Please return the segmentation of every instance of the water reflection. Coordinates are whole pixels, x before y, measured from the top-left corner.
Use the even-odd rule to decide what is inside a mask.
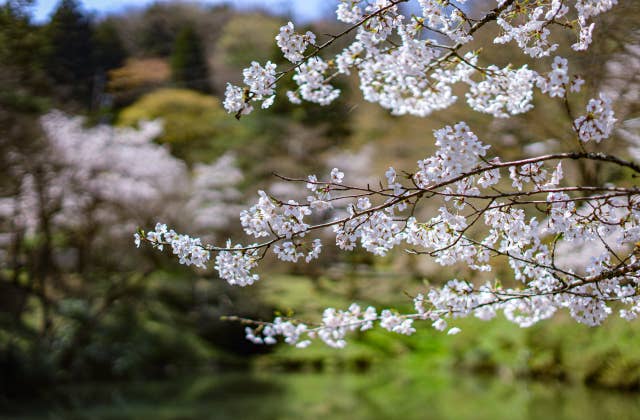
[[[591,389],[563,384],[504,381],[493,378],[413,372],[372,371],[366,374],[302,374],[252,373],[213,375],[176,381],[148,382],[134,384],[85,386],[62,389],[36,404],[31,402],[13,406],[4,418],[27,419],[151,419],[158,420],[222,419],[435,419],[581,419],[638,419],[640,399],[637,394]]]

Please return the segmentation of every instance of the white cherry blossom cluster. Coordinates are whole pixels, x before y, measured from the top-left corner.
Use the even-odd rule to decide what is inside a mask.
[[[533,108],[531,102],[533,98],[533,88],[537,73],[528,69],[526,65],[521,68],[514,70],[508,68],[500,69],[495,66],[489,66],[484,80],[478,83],[471,83],[469,91],[466,95],[469,106],[475,110],[490,114],[496,117],[503,118],[527,112]]]
[[[188,266],[193,265],[200,268],[206,268],[212,252],[216,253],[214,269],[216,269],[220,278],[226,280],[230,285],[243,287],[251,285],[259,280],[259,275],[251,272],[257,266],[260,259],[258,252],[260,248],[256,243],[245,247],[239,244],[233,245],[229,239],[224,247],[216,247],[204,245],[200,239],[177,233],[173,230],[169,230],[165,224],[158,223],[153,231],[145,232],[141,230],[134,234],[134,241],[138,248],[143,241],[150,243],[153,247],[162,251],[166,245],[171,248],[173,254],[177,256],[180,263]]]
[[[569,11],[569,7],[566,6],[562,0],[550,0],[552,1],[535,2],[531,2],[532,6],[525,17],[525,22],[520,25],[513,25],[513,21],[517,21],[522,18],[522,14],[517,11],[514,6],[508,8],[497,19],[497,23],[503,31],[502,35],[495,38],[494,43],[501,44],[515,40],[524,53],[534,58],[547,56],[558,48],[558,44],[551,43],[549,39],[551,32],[548,26],[564,17]]]
[[[304,222],[304,217],[311,214],[311,210],[308,206],[302,205],[293,200],[289,200],[286,204],[278,202],[268,195],[263,191],[259,191],[259,202],[248,210],[242,211],[240,217],[243,228],[248,235],[252,235],[257,238],[266,237],[270,236],[274,234],[280,237],[290,238],[295,235],[302,234],[308,229],[309,225]]]
[[[462,11],[458,9],[451,10],[448,3],[435,0],[418,0],[422,11],[422,18],[420,23],[426,23],[429,28],[434,31],[438,31],[450,38],[452,42],[464,44],[474,39],[468,32],[469,26],[469,21]],[[464,1],[459,2],[464,4]]]
[[[481,252],[468,240],[459,236],[468,227],[466,219],[460,215],[450,213],[446,207],[441,207],[438,215],[425,223],[420,223],[414,218],[408,219],[405,239],[407,244],[417,246],[434,256],[434,261],[443,266],[449,266],[461,262],[465,262],[473,269],[484,271],[489,270],[488,266],[482,266],[487,257]]]
[[[360,4],[363,3],[362,0],[340,0],[336,10],[336,14],[337,20],[347,23],[352,24],[356,23],[363,18],[364,15]]]
[[[425,187],[453,179],[471,170],[477,166],[481,157],[486,156],[486,151],[489,147],[478,140],[477,136],[472,132],[466,123],[460,122],[453,127],[449,126],[434,132],[436,140],[435,144],[438,149],[434,155],[418,162],[419,169],[413,177],[418,187]]]
[[[314,45],[316,38],[312,31],[307,31],[304,35],[296,34],[293,22],[289,22],[280,28],[280,32],[276,37],[276,41],[278,46],[281,50],[285,58],[293,63],[299,63],[304,57],[304,53],[310,43]]]
[[[597,98],[590,99],[586,108],[587,114],[577,118],[574,123],[578,130],[578,134],[581,141],[585,142],[594,141],[598,143],[610,136],[615,122],[617,121],[614,115],[611,102],[609,98],[602,94]]]
[[[537,80],[537,85],[541,90],[542,92],[547,94],[551,97],[564,97],[569,80],[568,69],[568,60],[562,57],[556,56],[552,65],[552,70],[544,76],[540,75]]]
[[[509,171],[510,177],[513,181],[512,186],[516,188],[521,192],[523,188],[523,184],[532,183],[538,188],[547,178],[547,172],[544,168],[542,162],[537,162],[533,163],[528,163],[521,166],[510,166]]]
[[[298,95],[303,99],[307,101],[317,103],[321,105],[328,105],[339,96],[340,90],[335,88],[326,82],[327,72],[329,65],[319,57],[312,57],[307,62],[302,64],[296,69],[296,73],[292,78],[299,86],[297,92],[290,92],[290,97],[295,97]]]
[[[353,246],[356,240],[360,240],[362,248],[376,255],[384,256],[396,245],[400,243],[401,239],[401,224],[396,221],[388,214],[382,211],[371,212],[365,215],[357,216],[355,211],[350,211],[353,215],[351,219],[341,228],[336,228],[336,242],[338,246],[346,248]],[[343,245],[343,238],[348,237],[347,245]],[[368,207],[368,202],[364,204],[360,203],[360,207]]]
[[[266,109],[272,105],[275,99],[276,65],[268,61],[264,67],[254,60],[251,66],[243,70],[244,83],[247,87],[243,88],[231,84],[227,84],[223,106],[229,113],[233,113],[238,116],[250,114],[253,110],[252,101],[262,101],[261,107]]]
[[[416,330],[412,327],[413,318],[398,313],[388,309],[384,309],[378,314],[375,308],[370,306],[363,310],[360,305],[354,303],[346,310],[338,310],[334,308],[327,308],[323,313],[321,322],[317,325],[309,325],[289,320],[285,320],[281,317],[276,317],[272,323],[262,324],[255,328],[246,327],[245,331],[247,339],[257,344],[275,344],[278,336],[282,337],[284,342],[302,349],[309,346],[314,339],[319,339],[329,346],[335,348],[342,348],[347,345],[346,336],[349,332],[370,330],[374,326],[374,322],[378,322],[381,327],[389,331],[410,336]]]
[[[169,230],[166,224],[157,223],[154,230],[146,233],[146,240],[159,250],[163,250],[165,245],[169,246],[174,254],[178,257],[180,264],[188,265],[193,265],[204,269],[210,258],[210,253],[203,245],[199,238],[192,238],[187,235],[182,234],[178,234],[173,230]],[[134,239],[136,246],[140,246],[143,235],[143,233],[135,232]]]
[[[617,4],[618,0],[576,0],[575,7],[578,14],[578,21],[580,29],[578,42],[572,45],[573,50],[582,51],[587,50],[592,41],[592,34],[596,23],[588,23],[588,20],[599,15],[600,14],[607,11]]]
[[[274,246],[274,252],[279,259],[283,261],[288,261],[294,263],[298,261],[302,257],[306,263],[310,263],[313,259],[317,259],[320,254],[322,246],[322,243],[320,239],[314,239],[312,242],[311,247],[306,253],[300,251],[305,249],[304,244],[292,241],[286,241],[280,244]]]
[[[227,250],[220,250],[217,255],[215,261],[215,269],[218,271],[220,278],[226,280],[230,285],[245,286],[251,285],[259,280],[259,275],[251,272],[252,269],[256,268],[259,260],[257,247],[253,244],[247,249],[238,244],[232,247],[230,240],[226,245]]]
[[[552,70],[545,74],[539,74],[536,83],[537,87],[544,93],[549,95],[551,97],[564,97],[567,93],[567,87],[570,92],[579,92],[584,83],[583,79],[576,75],[571,78],[569,77],[568,64],[568,59],[556,55],[552,64]]]
[[[277,337],[280,336],[284,337],[284,341],[290,345],[294,345],[299,348],[304,348],[311,344],[311,340],[300,340],[301,336],[307,332],[308,328],[305,324],[295,324],[290,321],[287,321],[277,316],[272,324],[262,326],[256,330],[249,327],[245,328],[246,338],[255,344],[263,344],[272,345],[277,343]]]

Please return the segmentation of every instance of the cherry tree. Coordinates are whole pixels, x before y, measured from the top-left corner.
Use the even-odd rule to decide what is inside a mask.
[[[625,156],[626,147],[617,146],[618,156],[601,151],[616,129],[612,98],[604,92],[582,103],[578,95],[585,80],[571,72],[569,60],[557,54],[561,45],[553,40],[573,37],[572,50],[588,55],[597,16],[616,6],[617,0],[501,0],[472,5],[465,0],[416,0],[416,15],[405,16],[399,6],[409,0],[340,0],[336,11],[337,19],[347,25],[343,32],[333,36],[297,32],[293,22],[282,27],[274,39],[291,65],[279,70],[275,64],[254,62],[243,71],[244,86],[227,85],[224,107],[239,119],[253,112],[255,107],[269,108],[276,99],[278,81],[290,76],[298,88],[285,94],[291,102],[311,101],[326,106],[341,94],[331,83],[337,77],[357,77],[364,99],[389,110],[392,114],[424,117],[455,104],[461,91],[470,109],[501,119],[529,112],[534,106],[534,95],[544,95],[562,103],[572,144],[563,151],[508,160],[502,158],[463,121],[434,131],[436,151],[407,172],[390,167],[376,183],[354,183],[338,166],[326,174],[284,179],[307,188],[307,199],[297,201],[259,191],[257,203],[240,213],[240,223],[253,243],[241,244],[228,240],[224,246],[204,245],[200,239],[180,234],[160,223],[150,232],[137,231],[135,243],[148,242],[156,248],[168,247],[184,264],[202,267],[212,264],[222,279],[236,286],[250,286],[260,279],[256,270],[261,259],[271,252],[282,261],[311,263],[327,245],[321,237],[330,231],[336,246],[347,253],[358,247],[381,257],[397,248],[432,259],[441,266],[464,265],[474,274],[468,278],[457,278],[413,296],[414,310],[407,313],[355,304],[345,309],[327,308],[316,324],[279,316],[270,322],[234,318],[246,323],[247,338],[255,343],[274,344],[279,340],[303,348],[316,339],[336,348],[345,347],[348,333],[378,327],[401,334],[413,334],[418,321],[426,321],[437,330],[455,334],[461,329],[449,326],[456,318],[472,316],[489,321],[501,311],[507,319],[525,328],[566,309],[577,322],[597,326],[616,310],[620,317],[633,321],[640,312],[640,259],[640,189],[628,182],[602,184],[572,181],[565,173],[576,162],[599,162],[634,177],[640,175],[640,165]],[[527,65],[501,67],[483,59],[487,52],[507,42],[518,46]],[[511,270],[514,287],[507,287],[492,274],[497,266],[506,264]],[[336,56],[328,56],[327,48],[340,38],[352,41]],[[586,258],[577,264],[566,257],[568,249],[586,249]],[[472,50],[477,34],[492,33],[492,42]],[[625,135],[638,138],[632,124]],[[424,218],[424,209],[436,209]]]
[[[140,122],[138,129],[118,128],[102,125],[86,128],[84,118],[68,116],[60,111],[53,111],[40,118],[45,140],[42,154],[25,160],[13,151],[13,176],[19,180],[18,191],[13,197],[2,199],[2,206],[7,217],[14,213],[19,216],[12,223],[30,233],[39,229],[41,212],[50,212],[52,225],[62,228],[77,228],[89,219],[108,227],[113,234],[123,234],[140,221],[152,217],[166,217],[174,220],[185,216],[194,222],[191,228],[210,233],[225,226],[234,212],[239,211],[240,193],[235,187],[242,179],[242,174],[236,166],[234,157],[229,154],[210,164],[196,164],[191,171],[182,160],[171,155],[168,149],[152,141],[162,132],[162,121]],[[150,164],[140,165],[142,160],[147,160]]]
[[[212,240],[241,209],[242,195],[236,187],[243,177],[232,155],[225,155],[211,164],[197,164],[191,169],[180,159],[173,156],[166,147],[153,141],[163,130],[161,121],[140,122],[139,128],[115,128],[106,124],[87,128],[85,118],[69,116],[57,110],[41,116],[42,140],[36,152],[31,148],[7,148],[7,183],[13,186],[6,196],[0,197],[0,267],[13,274],[13,280],[2,275],[0,286],[10,283],[39,298],[42,304],[45,330],[51,325],[50,314],[59,296],[76,296],[83,285],[70,279],[69,273],[85,273],[99,262],[122,278],[122,283],[128,282],[126,250],[116,244],[128,241],[131,231],[141,224],[162,217],[172,221],[184,220],[184,226],[207,235]],[[31,267],[24,288],[20,277],[24,266]],[[109,286],[118,290],[117,281]],[[109,301],[107,293],[102,293],[105,301]],[[96,276],[85,276],[95,281]]]

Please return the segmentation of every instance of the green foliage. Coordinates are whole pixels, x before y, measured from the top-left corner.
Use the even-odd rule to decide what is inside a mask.
[[[178,87],[196,90],[206,93],[210,91],[208,67],[201,42],[195,30],[191,27],[186,27],[181,30],[176,39],[171,57],[171,62],[172,80]]]
[[[221,64],[235,69],[241,69],[248,66],[253,61],[264,62],[268,60],[272,60],[274,56],[280,56],[278,48],[272,40],[281,25],[280,19],[257,13],[234,15],[225,25],[216,46],[217,56],[222,62]],[[249,25],[251,30],[247,31]]]
[[[192,27],[199,35],[204,45],[208,45],[211,40],[216,38],[218,33],[231,13],[231,9],[228,5],[206,6],[197,2],[181,1],[157,1],[144,8],[117,17],[122,24],[122,30],[126,35],[129,50],[137,56],[142,57],[168,57],[172,54],[175,42],[181,31],[186,27]]]
[[[94,44],[94,63],[97,69],[106,71],[120,67],[124,62],[127,56],[126,51],[117,29],[117,23],[112,19],[106,19],[98,24],[95,28],[93,36]]]
[[[141,98],[136,102],[122,111],[119,118],[118,124],[133,126],[141,120],[163,119],[164,131],[158,141],[168,144],[174,154],[184,159],[188,162],[209,162],[232,148],[237,149],[243,146],[249,140],[248,133],[246,128],[227,116],[218,99],[189,90],[167,88],[157,90]]]
[[[462,370],[495,374],[502,376],[566,381],[576,384],[587,384],[596,386],[623,389],[640,389],[640,352],[634,342],[637,326],[621,319],[609,319],[602,328],[590,328],[576,323],[565,316],[561,316],[556,320],[545,322],[528,329],[522,329],[500,318],[487,324],[474,319],[457,321],[464,331],[455,337],[442,336],[434,338],[447,344],[448,363]]]
[[[138,378],[166,376],[179,371],[187,371],[196,366],[202,366],[214,360],[217,355],[215,347],[205,341],[192,329],[181,328],[179,323],[158,319],[154,312],[131,304],[127,305],[122,304],[113,308],[109,316],[92,332],[85,345],[75,353],[68,371],[75,379],[110,378]],[[84,324],[79,324],[76,328],[82,328]],[[73,328],[69,324],[66,328]],[[77,332],[71,335],[76,336]],[[180,357],[176,358],[177,353]]]
[[[158,2],[145,9],[142,18],[142,26],[136,36],[142,50],[149,56],[158,56],[165,57],[169,56],[178,31],[177,24],[174,19],[167,18],[172,14],[166,9],[169,7]]]
[[[0,6],[0,62],[4,66],[8,65],[25,67],[33,64],[37,57],[37,53],[41,47],[41,38],[32,24],[29,17],[28,8],[22,2],[10,1]]]
[[[56,85],[56,93],[63,99],[79,98],[81,103],[88,104],[91,99],[92,78],[94,74],[93,55],[94,48],[93,41],[93,32],[89,18],[82,11],[79,3],[75,0],[61,0],[45,29],[45,34],[49,46],[46,57],[46,66],[48,75]]]
[[[567,316],[561,316],[556,319],[523,329],[501,317],[486,323],[475,318],[455,320],[451,326],[459,326],[463,332],[453,337],[429,328],[428,322],[417,322],[415,335],[407,337],[379,330],[371,331],[358,336],[343,350],[335,350],[318,343],[303,351],[286,345],[279,346],[276,352],[259,358],[258,366],[287,370],[328,371],[342,370],[354,371],[392,364],[403,372],[429,370],[469,372],[511,378],[552,380],[620,389],[640,389],[640,354],[635,341],[637,325],[617,318],[609,319],[602,328],[591,328],[578,324]],[[304,277],[284,276],[273,276],[261,286],[261,299],[286,315],[293,306],[302,310],[293,315],[299,319],[309,320],[324,307],[346,308],[351,302],[340,291],[344,281],[333,284],[326,279],[316,282]],[[402,308],[408,303],[402,300],[391,302],[387,301],[389,294],[382,289],[362,300],[379,300],[381,306]],[[407,279],[393,279],[400,289],[411,290],[418,284]],[[372,289],[372,279],[360,279],[362,290]]]
[[[47,93],[48,89],[43,69],[43,50],[45,45],[44,38],[36,26],[31,23],[29,15],[30,1],[19,1],[11,0],[0,6],[0,107],[5,107],[9,110],[16,110],[22,112],[35,112],[46,109],[47,105],[43,95]]]

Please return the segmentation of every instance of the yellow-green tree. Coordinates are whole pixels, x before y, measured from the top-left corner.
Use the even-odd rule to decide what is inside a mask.
[[[217,98],[190,90],[165,88],[157,90],[144,96],[121,112],[119,119],[119,124],[132,126],[143,120],[162,119],[164,126],[164,132],[157,140],[168,145],[174,154],[190,163],[197,162],[208,162],[219,156],[229,149],[236,149],[246,143],[249,137],[249,131],[245,126],[236,123],[233,119],[228,117]]]

